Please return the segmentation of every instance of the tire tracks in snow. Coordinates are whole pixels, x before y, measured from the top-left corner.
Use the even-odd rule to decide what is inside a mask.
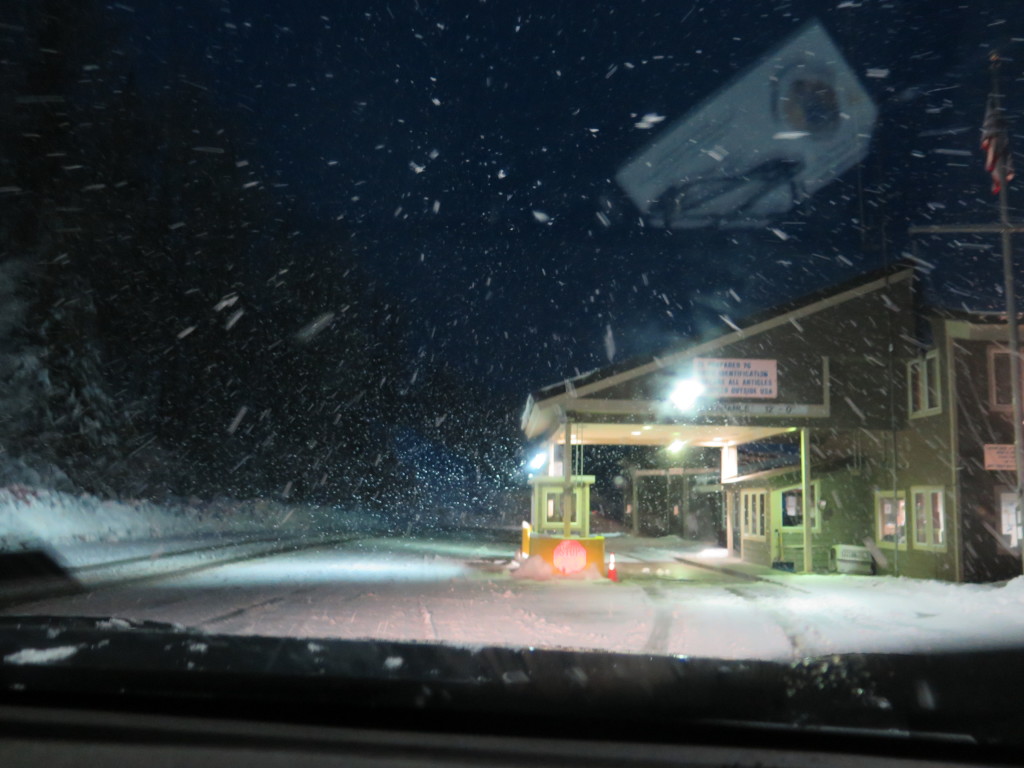
[[[756,586],[728,586],[725,590],[747,602],[755,605],[756,610],[770,618],[779,628],[790,645],[793,659],[798,660],[808,655],[807,649],[808,645],[806,636],[812,629],[807,626],[797,626],[791,615],[770,605],[775,595],[770,594],[758,595],[752,593],[755,588],[767,586],[771,593],[771,587],[778,587],[784,595],[786,586],[763,580]]]
[[[435,642],[438,640],[438,632],[432,614],[426,605],[423,597],[419,597],[418,600],[420,610],[423,620],[425,631],[427,635],[427,640]]]
[[[313,592],[316,587],[306,586],[243,606],[222,614],[206,619],[193,625],[200,628],[215,624],[221,623],[244,616],[258,609],[267,607],[281,603],[290,598],[303,594]]]
[[[781,642],[788,643],[792,659],[800,659],[807,655],[805,649],[815,646],[814,628],[797,623],[791,615],[773,605],[775,596],[783,596],[791,591],[788,586],[761,579],[738,585],[720,585],[721,589],[751,606],[751,610],[779,628]],[[650,632],[642,647],[644,653],[663,655],[668,653],[674,621],[681,618],[675,613],[680,604],[678,596],[664,591],[658,584],[642,584],[641,588],[647,598],[653,613]]]
[[[661,654],[667,653],[669,635],[673,618],[672,603],[667,599],[662,591],[658,586],[651,584],[644,584],[641,588],[647,597],[654,611],[651,631],[643,646],[644,653]]]

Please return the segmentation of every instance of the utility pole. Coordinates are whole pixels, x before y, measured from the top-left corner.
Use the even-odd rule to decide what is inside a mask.
[[[910,227],[910,235],[932,234],[1000,233],[1001,237],[1005,303],[1008,327],[1014,439],[1015,471],[1014,505],[1017,539],[1019,543],[1022,521],[1022,488],[1024,484],[1024,415],[1022,406],[1020,337],[1015,292],[1012,245],[1012,234],[1024,231],[1024,226],[1012,224],[1009,217],[1008,194],[1007,186],[1013,175],[1008,125],[1004,115],[998,77],[1001,59],[994,51],[990,57],[992,87],[988,99],[983,127],[982,148],[987,151],[986,168],[992,175],[994,192],[998,195],[999,223],[989,225],[959,225]]]
[[[1008,183],[1012,176],[1012,166],[1009,162],[1008,127],[1003,116],[998,78],[999,56],[993,53],[991,60],[992,82],[992,106],[994,119],[1000,121],[999,130],[1003,131],[1003,149],[1007,155],[1004,162],[996,162],[992,169],[996,174],[995,179],[998,187],[1003,261],[1004,287],[1009,335],[1013,418],[1015,451],[1016,481],[1014,493],[1016,537],[1020,546],[1022,503],[1022,488],[1024,484],[1024,440],[1022,436],[1024,415],[1022,415],[1021,368],[1019,329],[1015,295],[1015,282],[1012,252],[1012,238],[1008,210]],[[1022,558],[1022,570],[1024,570],[1024,558]]]

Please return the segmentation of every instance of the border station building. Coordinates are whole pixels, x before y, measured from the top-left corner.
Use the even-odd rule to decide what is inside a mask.
[[[846,562],[872,572],[970,582],[1008,579],[1020,573],[1019,535],[1013,507],[1014,463],[1010,403],[1008,329],[1005,315],[957,314],[923,310],[917,306],[913,266],[899,264],[734,324],[653,357],[616,364],[537,391],[528,398],[522,424],[527,438],[549,446],[549,475],[564,475],[575,484],[592,482],[581,463],[587,445],[647,446],[651,465],[631,470],[628,511],[633,532],[642,535],[677,533],[691,539],[719,535],[730,552],[749,562],[804,572],[833,570]],[[534,493],[534,518],[560,517],[559,485],[551,482],[551,498]],[[574,467],[565,468],[564,456],[571,456]]]

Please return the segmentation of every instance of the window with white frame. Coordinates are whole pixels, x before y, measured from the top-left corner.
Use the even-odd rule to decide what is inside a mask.
[[[903,491],[875,491],[875,506],[876,536],[878,544],[882,546],[906,548],[907,544],[906,515],[905,495]]]
[[[923,357],[907,363],[908,395],[909,412],[912,417],[917,416],[931,415],[941,412],[940,381],[937,350],[932,350]]]
[[[914,535],[913,540],[914,548],[946,550],[946,530],[944,506],[944,487],[912,487],[911,492],[912,506],[914,518],[913,523]]]
[[[993,346],[989,348],[988,363],[988,386],[990,406],[994,409],[1001,410],[1012,408],[1012,392],[1010,360],[1011,356],[1007,347],[999,346]]]
[[[1020,539],[1017,518],[1017,497],[1015,493],[1003,491],[999,493],[1001,524],[1000,532],[1006,545],[1010,547],[1017,547]]]
[[[744,538],[764,538],[766,530],[767,499],[768,495],[767,489],[742,489],[740,495],[740,501],[742,534]]]
[[[798,485],[788,488],[781,489],[779,493],[779,500],[781,512],[781,523],[783,529],[803,528],[803,498],[802,487]],[[818,495],[817,482],[811,482],[810,487],[810,493],[811,527],[816,530],[820,530],[820,522],[817,503]]]

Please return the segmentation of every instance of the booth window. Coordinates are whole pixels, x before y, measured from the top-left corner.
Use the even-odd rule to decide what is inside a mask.
[[[908,398],[909,412],[912,417],[936,414],[941,412],[940,388],[940,381],[937,350],[932,350],[923,357],[909,362],[907,366],[908,384]]]
[[[907,547],[906,513],[905,494],[901,491],[875,491],[875,515],[877,540],[880,546],[895,547],[903,549]]]
[[[914,526],[914,548],[946,551],[946,535],[944,505],[944,489],[940,487],[916,487],[911,489],[911,494],[913,502]]]
[[[563,521],[562,492],[558,491],[552,491],[547,493],[546,498],[546,523],[559,523]],[[573,494],[570,498],[570,520],[571,524],[577,524],[576,500]]]

